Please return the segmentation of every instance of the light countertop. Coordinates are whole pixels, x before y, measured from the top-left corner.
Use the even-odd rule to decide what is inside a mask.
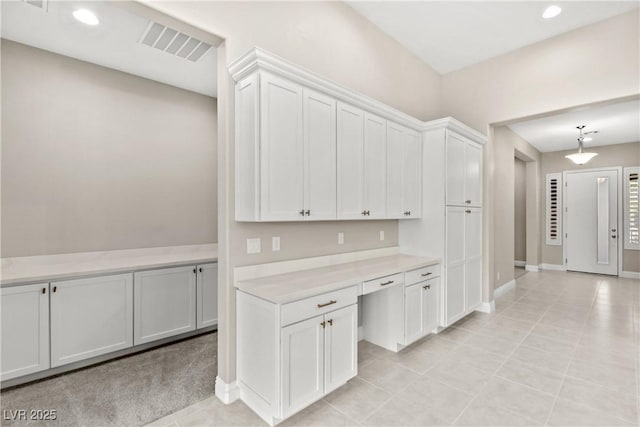
[[[1,258],[0,274],[0,285],[4,286],[51,281],[59,279],[67,279],[84,276],[128,272],[138,270],[218,261],[218,244],[204,244],[202,245],[192,245],[92,252],[40,256]]]
[[[238,281],[235,284],[236,288],[244,292],[277,304],[283,304],[350,286],[357,285],[363,282],[399,272],[403,272],[440,263],[440,259],[398,254],[353,262],[349,262],[325,267],[304,270],[283,274]]]

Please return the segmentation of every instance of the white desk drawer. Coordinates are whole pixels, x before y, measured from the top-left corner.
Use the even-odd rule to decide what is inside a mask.
[[[363,283],[362,292],[362,296],[382,289],[387,288],[394,286],[403,284],[404,280],[403,273],[399,273],[397,274],[391,275],[376,279],[367,281]]]
[[[358,286],[355,285],[350,287],[326,293],[283,305],[281,309],[281,326],[286,325],[300,321],[357,303]]]
[[[405,275],[405,281],[406,285],[411,285],[418,282],[440,276],[440,264],[439,264],[429,266],[406,272]]]

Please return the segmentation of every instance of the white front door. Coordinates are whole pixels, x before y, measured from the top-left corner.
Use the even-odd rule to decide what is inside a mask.
[[[617,240],[619,232],[618,223],[618,171],[613,169],[599,171],[569,172],[565,173],[565,224],[566,260],[567,270],[612,275],[618,275],[618,245]]]

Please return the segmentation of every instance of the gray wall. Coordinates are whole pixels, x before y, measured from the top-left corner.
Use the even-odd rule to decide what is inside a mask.
[[[2,188],[2,231],[1,248],[3,257],[217,242],[216,99],[2,39]]]
[[[640,142],[630,143],[596,147],[589,150],[599,153],[587,165],[579,166],[568,160],[563,156],[575,152],[575,150],[542,153],[541,168],[541,184],[544,189],[546,174],[573,170],[620,166],[640,166]],[[542,263],[562,265],[563,246],[556,246],[546,245],[543,230],[542,241]],[[623,250],[623,271],[640,272],[640,251],[630,250]],[[541,214],[544,220],[544,202],[541,207]],[[622,230],[622,223],[618,226]]]
[[[526,261],[526,166],[525,162],[515,157],[514,162],[514,190],[515,194],[514,205],[514,246],[514,256],[516,261]]]

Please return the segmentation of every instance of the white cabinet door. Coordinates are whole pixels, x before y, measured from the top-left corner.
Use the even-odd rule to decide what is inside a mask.
[[[3,381],[40,371],[49,368],[49,285],[45,283],[12,287],[1,289],[1,344],[0,377]]]
[[[120,274],[56,282],[51,283],[50,309],[51,319],[51,368],[133,346],[133,282],[131,274]]]
[[[420,135],[410,131],[405,134],[404,155],[404,165],[403,208],[403,216],[409,218],[418,218],[421,216],[422,172],[422,145]]]
[[[386,170],[386,149],[387,145],[386,124],[386,120],[366,112],[364,118],[364,182],[363,209],[367,211],[366,218],[375,219],[385,218],[386,214],[386,187],[387,183]]]
[[[325,370],[324,393],[327,394],[357,375],[357,345],[358,339],[357,332],[358,314],[357,305],[352,305],[325,315]]]
[[[337,212],[338,219],[353,219],[366,218],[363,214],[363,193],[364,171],[363,161],[364,133],[364,112],[352,106],[338,102],[337,107]]]
[[[308,89],[303,89],[303,101],[304,115],[303,119],[304,133],[304,179],[305,185],[304,198],[305,219],[328,220],[336,219],[336,100]]]
[[[465,248],[466,270],[466,308],[468,312],[478,307],[482,301],[482,212],[480,208],[470,208],[465,210]]]
[[[424,333],[427,334],[438,328],[439,311],[438,313],[439,301],[440,278],[435,278],[427,281],[423,286],[424,294]]]
[[[465,159],[467,141],[461,137],[451,132],[447,132],[446,149],[446,205],[465,205],[466,160]]]
[[[265,221],[292,220],[302,220],[304,183],[303,140],[303,106],[302,87],[282,79],[266,74],[261,74],[260,145],[261,166],[260,177],[261,219]]]
[[[189,266],[146,271],[135,273],[134,280],[135,285],[134,294],[135,307],[134,314],[134,345],[142,344],[196,329],[196,267]]]
[[[197,266],[197,285],[196,296],[197,306],[196,311],[197,315],[196,324],[197,329],[209,326],[217,325],[217,306],[218,300],[217,296],[218,292],[218,267],[217,263],[210,263]]]
[[[424,329],[425,321],[424,317],[425,311],[424,302],[425,302],[423,289],[424,283],[421,282],[405,288],[405,346],[424,336]]]
[[[465,204],[472,206],[482,206],[482,147],[476,143],[468,142],[465,148]]]
[[[323,384],[324,380],[324,316],[319,316],[285,327],[281,329],[282,379],[282,397],[283,419],[317,400],[323,396],[324,390]]]
[[[466,215],[464,207],[448,207],[446,210],[446,282],[444,291],[445,305],[445,324],[447,326],[459,319],[465,314],[465,263],[466,259],[465,238],[465,225]]]
[[[387,218],[404,218],[403,204],[404,182],[404,160],[405,128],[392,122],[387,122]]]

